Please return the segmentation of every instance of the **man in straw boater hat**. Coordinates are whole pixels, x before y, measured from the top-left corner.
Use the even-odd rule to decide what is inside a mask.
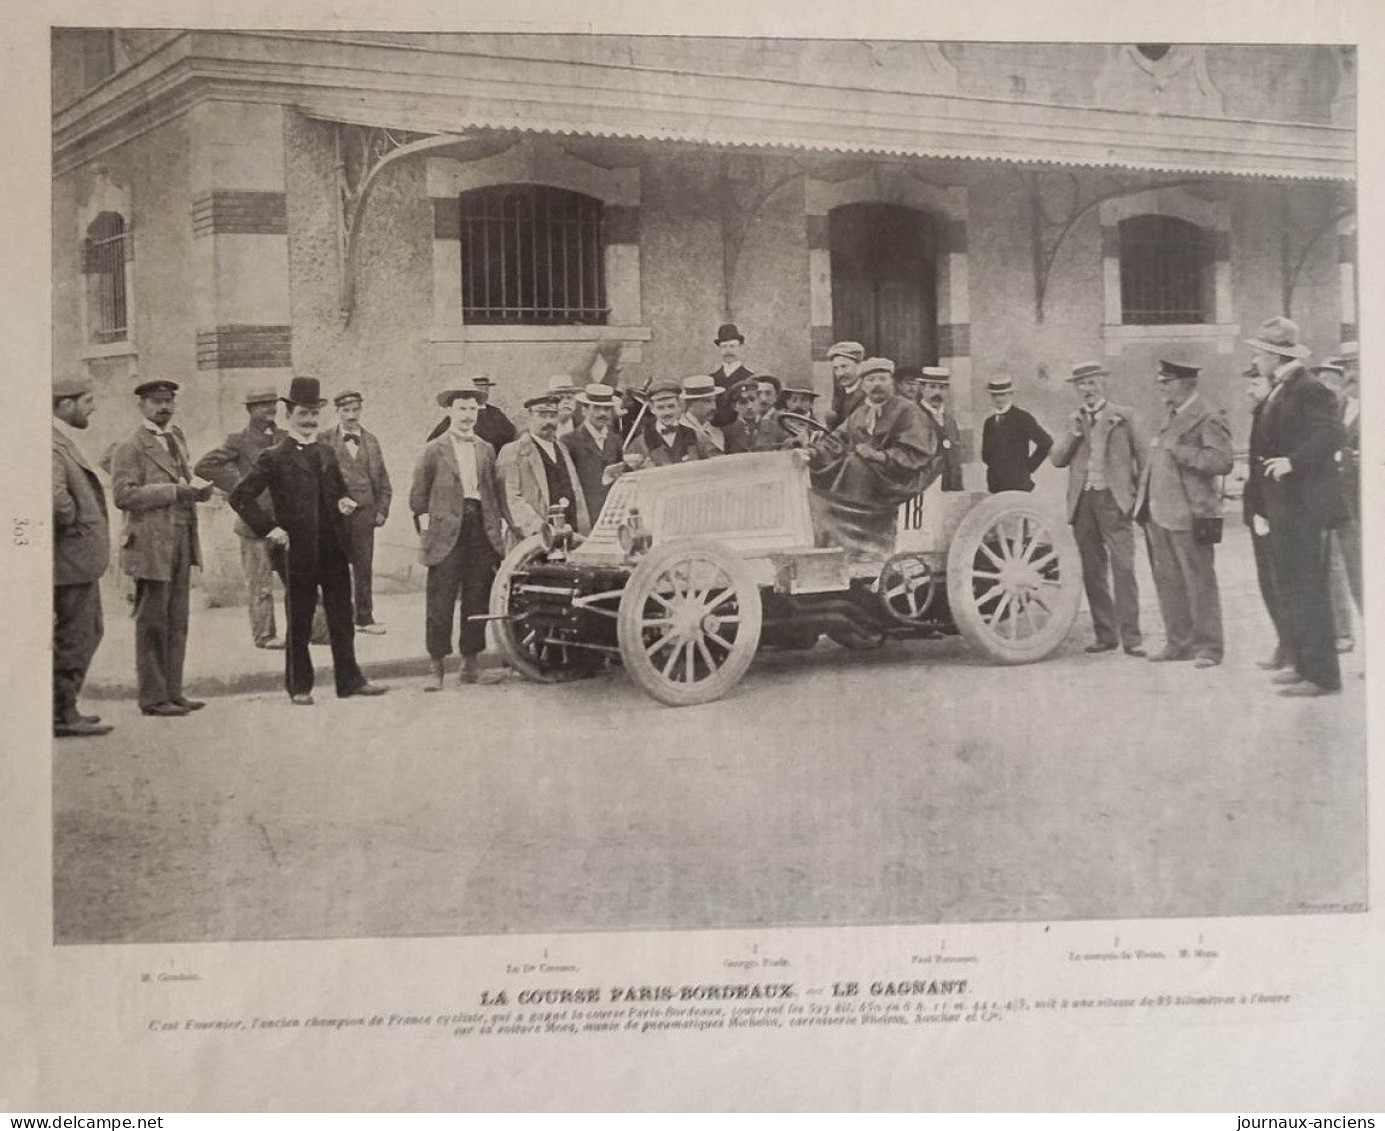
[[[1341,683],[1328,583],[1327,532],[1347,517],[1335,458],[1343,443],[1337,398],[1302,363],[1311,353],[1299,340],[1299,326],[1285,317],[1273,317],[1262,324],[1257,335],[1244,341],[1253,349],[1252,366],[1275,383],[1262,412],[1263,441],[1264,505],[1286,640],[1294,667],[1273,676],[1283,696],[1314,696],[1339,692]]]
[[[950,388],[950,372],[946,367],[927,366],[917,370],[911,382],[919,391],[915,400],[934,430],[940,466],[938,479],[942,492],[963,491],[963,453],[960,440],[960,431],[955,417],[949,410],[947,399]]]
[[[718,327],[713,341],[721,355],[721,364],[709,374],[715,382],[720,392],[712,422],[719,427],[724,427],[732,423],[737,416],[730,392],[737,383],[754,375],[753,371],[746,367],[742,360],[745,336],[735,323],[725,323]]]
[[[589,518],[594,522],[598,518],[611,485],[624,468],[622,461],[622,440],[614,422],[619,403],[615,388],[603,383],[589,383],[577,397],[583,412],[583,422],[573,431],[559,439],[570,455],[585,502]]]
[[[392,496],[392,486],[381,446],[376,436],[361,425],[363,395],[357,390],[349,389],[337,393],[333,400],[338,422],[322,434],[321,441],[332,448],[350,495],[359,506],[345,521],[348,538],[347,553],[352,577],[354,618],[357,631],[369,635],[383,635],[386,629],[375,621],[373,599],[373,560],[376,530],[387,523]]]
[[[1139,619],[1139,596],[1134,564],[1135,548],[1132,517],[1146,449],[1131,408],[1110,402],[1105,394],[1109,372],[1097,362],[1076,365],[1067,380],[1082,402],[1069,418],[1066,432],[1055,442],[1049,455],[1055,467],[1069,469],[1066,509],[1082,561],[1083,579],[1096,638],[1087,652],[1109,653],[1122,645],[1129,656],[1145,656]]]
[[[986,416],[982,429],[981,458],[987,470],[987,490],[992,493],[1013,490],[1031,492],[1034,488],[1033,473],[1043,464],[1053,445],[1053,439],[1031,414],[1014,404],[1014,383],[1007,377],[989,380],[985,388],[994,410]]]
[[[95,408],[93,387],[86,375],[55,378],[52,390],[53,550],[53,720],[55,737],[101,736],[113,730],[98,717],[80,713],[78,700],[88,669],[104,633],[99,583],[110,562],[109,518],[104,488],[93,466],[77,442]]]
[[[442,390],[436,398],[453,423],[447,432],[425,445],[415,467],[408,501],[421,537],[421,562],[427,567],[425,643],[433,667],[427,691],[441,691],[445,678],[445,658],[451,654],[454,619],[461,616],[457,650],[461,653],[460,683],[493,682],[495,677],[479,673],[478,655],[486,648],[485,622],[469,619],[487,614],[490,588],[503,551],[501,490],[493,448],[474,433],[481,406],[475,387]]]
[[[249,473],[235,486],[228,499],[231,507],[257,536],[266,538],[276,568],[284,582],[288,626],[285,687],[294,705],[313,705],[314,672],[308,641],[320,591],[330,640],[337,697],[382,695],[387,689],[367,682],[355,657],[351,581],[345,520],[356,510],[332,448],[318,441],[318,416],[324,403],[317,378],[295,376],[283,401],[287,410],[287,436],[258,455]],[[258,503],[267,490],[272,504],[272,513]]]
[[[195,465],[195,474],[209,480],[228,495],[250,470],[259,454],[286,435],[275,423],[279,394],[273,386],[248,390],[243,400],[248,418],[245,429],[227,435],[220,445],[202,456]],[[248,609],[253,642],[257,648],[280,650],[286,645],[277,633],[274,606],[273,572],[267,542],[259,537],[238,517],[233,525],[240,544],[240,556],[247,587]],[[267,491],[259,501],[267,510],[272,507]]]
[[[863,361],[859,371],[865,399],[844,422],[808,447],[811,479],[814,488],[809,497],[820,544],[845,548],[856,561],[881,561],[892,552],[898,506],[923,491],[942,469],[937,442],[929,422],[918,406],[894,392],[894,362],[880,357]]]
[[[716,410],[719,391],[712,377],[700,374],[686,377],[681,381],[681,397],[684,407],[680,422],[698,433],[717,454],[725,453],[728,448],[724,430],[711,422]]]
[[[111,466],[113,502],[125,515],[121,554],[124,571],[136,581],[135,640],[140,709],[143,714],[158,717],[183,716],[206,705],[183,696],[183,673],[189,618],[190,567],[200,564],[196,505],[209,499],[213,484],[193,475],[183,431],[172,423],[179,384],[167,379],[142,380],[134,389],[144,420],[113,452]]]
[[[1160,360],[1155,376],[1166,412],[1149,445],[1136,497],[1135,514],[1144,524],[1160,610],[1165,629],[1165,646],[1151,661],[1192,661],[1195,667],[1206,668],[1221,664],[1224,653],[1223,621],[1213,550],[1222,534],[1221,477],[1233,470],[1234,458],[1230,429],[1225,412],[1212,406],[1197,392],[1201,368],[1180,361]]]
[[[865,400],[860,369],[865,357],[865,348],[861,343],[852,341],[841,341],[830,346],[826,354],[833,376],[832,398],[825,421],[829,428],[836,428]]]
[[[557,442],[558,398],[547,392],[529,397],[524,403],[528,414],[526,431],[498,454],[497,469],[502,489],[502,504],[513,543],[538,533],[546,520],[551,506],[562,504],[566,520],[581,536],[589,532],[591,522],[576,470],[568,448]]]

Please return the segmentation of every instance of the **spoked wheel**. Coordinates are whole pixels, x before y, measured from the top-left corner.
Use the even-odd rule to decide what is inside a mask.
[[[492,621],[499,644],[507,662],[524,677],[537,682],[560,682],[590,675],[601,666],[601,654],[592,650],[566,644],[563,640],[529,621],[525,615],[531,599],[520,591],[525,568],[545,555],[545,549],[539,536],[533,535],[523,540],[507,554],[497,571],[490,594],[490,616],[507,618]]]
[[[967,514],[955,532],[948,554],[947,589],[950,608],[958,629],[968,643],[996,662],[1015,665],[1047,657],[1066,637],[1078,612],[1082,589],[1080,564],[1076,546],[1066,525],[1037,507],[1026,492],[1003,492],[982,502]]]
[[[759,642],[762,622],[761,595],[747,565],[712,542],[675,542],[652,550],[633,571],[620,601],[617,630],[623,664],[640,687],[657,700],[671,706],[695,705],[720,698],[738,682],[753,658]]]
[[[887,560],[879,577],[878,592],[887,612],[895,621],[908,626],[917,626],[925,622],[933,612],[942,586],[942,579],[936,575],[922,555],[915,553],[899,553]]]

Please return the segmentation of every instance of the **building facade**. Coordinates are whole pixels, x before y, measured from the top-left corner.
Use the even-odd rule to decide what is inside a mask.
[[[946,364],[972,451],[988,378],[1011,376],[1020,401],[1055,428],[1072,406],[1062,378],[1077,361],[1104,359],[1117,376],[1113,395],[1155,416],[1154,360],[1171,352],[1203,367],[1209,396],[1230,410],[1244,444],[1238,343],[1269,315],[1289,313],[1320,356],[1355,334],[1354,52],[1331,46],[965,44],[509,35],[64,30],[54,33],[54,352],[56,368],[90,372],[103,399],[93,438],[102,447],[135,423],[134,376],[167,375],[182,383],[180,421],[199,452],[241,423],[246,388],[315,374],[329,391],[358,387],[396,479],[406,477],[437,413],[434,391],[480,371],[496,377],[495,401],[511,413],[555,372],[585,378],[618,354],[621,382],[710,371],[719,361],[711,340],[720,321],[739,323],[752,369],[830,384],[824,349],[844,337],[905,364]],[[407,514],[396,512],[383,532],[379,570],[407,581],[416,545]],[[234,594],[234,538],[214,507],[207,587]]]

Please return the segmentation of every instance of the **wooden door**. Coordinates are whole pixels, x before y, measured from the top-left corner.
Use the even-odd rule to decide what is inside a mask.
[[[928,214],[900,206],[881,204],[861,204],[839,207],[830,214],[830,243],[832,259],[833,338],[862,342],[868,355],[888,357],[900,365],[931,365],[937,362],[936,274],[932,222]]]

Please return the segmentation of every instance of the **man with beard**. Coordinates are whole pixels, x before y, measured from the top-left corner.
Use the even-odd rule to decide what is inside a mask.
[[[590,518],[578,475],[567,447],[557,442],[558,404],[556,397],[545,393],[528,398],[524,403],[528,414],[526,432],[499,453],[497,468],[503,491],[503,506],[513,545],[524,537],[537,534],[548,517],[550,506],[562,505],[566,521],[582,536],[590,531]]]
[[[783,391],[783,399],[784,411],[798,415],[815,419],[815,405],[819,394],[809,378],[795,377],[786,382]]]
[[[187,446],[181,429],[172,424],[178,383],[168,380],[146,380],[134,389],[145,419],[111,456],[112,493],[116,507],[125,513],[122,553],[122,567],[136,582],[135,638],[140,710],[143,714],[158,717],[183,716],[206,705],[182,695],[183,673],[188,628],[190,569],[200,564],[196,504],[208,500],[213,484],[191,475]]]
[[[827,358],[832,370],[833,380],[832,401],[826,417],[827,426],[833,429],[843,422],[864,399],[864,392],[861,387],[861,375],[860,370],[865,354],[864,346],[852,340],[834,343],[827,351]]]
[[[351,579],[348,554],[349,536],[344,520],[357,510],[331,447],[318,441],[318,416],[324,403],[317,378],[294,377],[284,401],[287,411],[287,436],[258,456],[251,470],[230,493],[229,504],[255,534],[266,539],[285,587],[288,628],[285,686],[293,705],[313,705],[314,672],[308,644],[315,610],[321,593],[332,656],[335,688],[338,698],[383,695],[387,689],[367,682],[355,657]],[[272,514],[257,502],[267,490],[272,503]]]

